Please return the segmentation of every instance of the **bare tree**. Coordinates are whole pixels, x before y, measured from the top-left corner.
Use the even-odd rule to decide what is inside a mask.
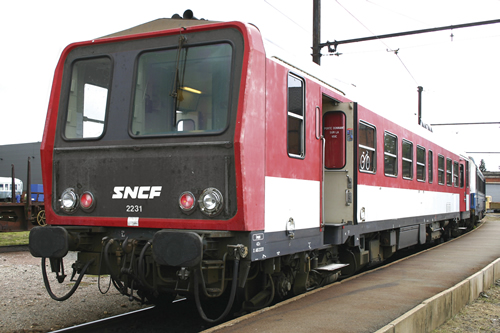
[[[482,172],[488,171],[487,170],[485,164],[484,159],[481,159],[480,163],[479,168],[481,171]]]

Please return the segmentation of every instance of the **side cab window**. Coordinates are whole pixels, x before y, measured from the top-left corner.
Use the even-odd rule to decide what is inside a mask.
[[[289,157],[300,158],[305,158],[305,83],[303,79],[289,72],[288,76],[287,111],[287,149]]]

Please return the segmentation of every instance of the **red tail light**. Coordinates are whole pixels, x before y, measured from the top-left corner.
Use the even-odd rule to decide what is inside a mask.
[[[83,209],[88,211],[94,208],[95,202],[94,196],[89,192],[85,192],[81,195],[80,200],[80,207]]]
[[[179,205],[183,212],[188,213],[192,211],[195,207],[195,199],[194,195],[191,192],[187,191],[182,193],[179,199]]]

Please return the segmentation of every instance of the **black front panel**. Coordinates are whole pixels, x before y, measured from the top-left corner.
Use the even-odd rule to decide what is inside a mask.
[[[224,211],[216,218],[227,219],[236,214],[236,190],[233,151],[232,147],[226,147],[222,144],[182,147],[177,146],[141,147],[98,149],[89,149],[56,151],[54,171],[56,179],[54,210],[60,214],[65,214],[58,206],[58,197],[66,188],[74,188],[79,196],[86,191],[90,191],[96,199],[96,208],[90,214],[77,209],[72,215],[88,216],[121,217],[136,216],[152,218],[188,218],[179,207],[179,197],[185,191],[193,192],[197,201],[204,189],[211,187],[219,189],[227,201],[228,211]],[[194,219],[207,218],[197,209],[188,216]],[[224,192],[227,187],[228,193]]]

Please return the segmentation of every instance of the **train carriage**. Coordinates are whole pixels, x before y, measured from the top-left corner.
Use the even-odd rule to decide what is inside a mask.
[[[20,179],[14,178],[14,180],[10,177],[0,177],[0,201],[7,201],[12,200],[13,186],[14,183],[14,190],[15,196],[19,196],[20,197],[23,191],[23,183]]]
[[[402,127],[354,102],[319,76],[312,75],[267,52],[258,28],[245,23],[163,19],[99,39],[72,44],[65,49],[56,68],[41,151],[47,225],[30,231],[30,250],[33,256],[50,259],[52,271],[62,280],[65,272],[61,261],[69,251],[78,251],[78,259],[73,269],[80,274],[110,274],[116,287],[126,295],[156,302],[181,295],[195,298],[201,316],[209,321],[222,319],[233,305],[250,311],[285,297],[318,287],[388,258],[399,249],[451,236],[472,225],[469,204],[471,160],[434,143],[431,133],[418,126],[413,130]],[[207,318],[202,307],[206,299],[230,296],[226,309],[217,319]],[[72,293],[61,297],[52,294],[43,263],[46,286],[53,299],[64,300]]]
[[[474,221],[481,220],[484,216],[486,212],[486,184],[484,176],[472,159],[470,174],[471,176],[470,183],[470,190],[471,192],[470,199],[468,202],[471,215]]]

